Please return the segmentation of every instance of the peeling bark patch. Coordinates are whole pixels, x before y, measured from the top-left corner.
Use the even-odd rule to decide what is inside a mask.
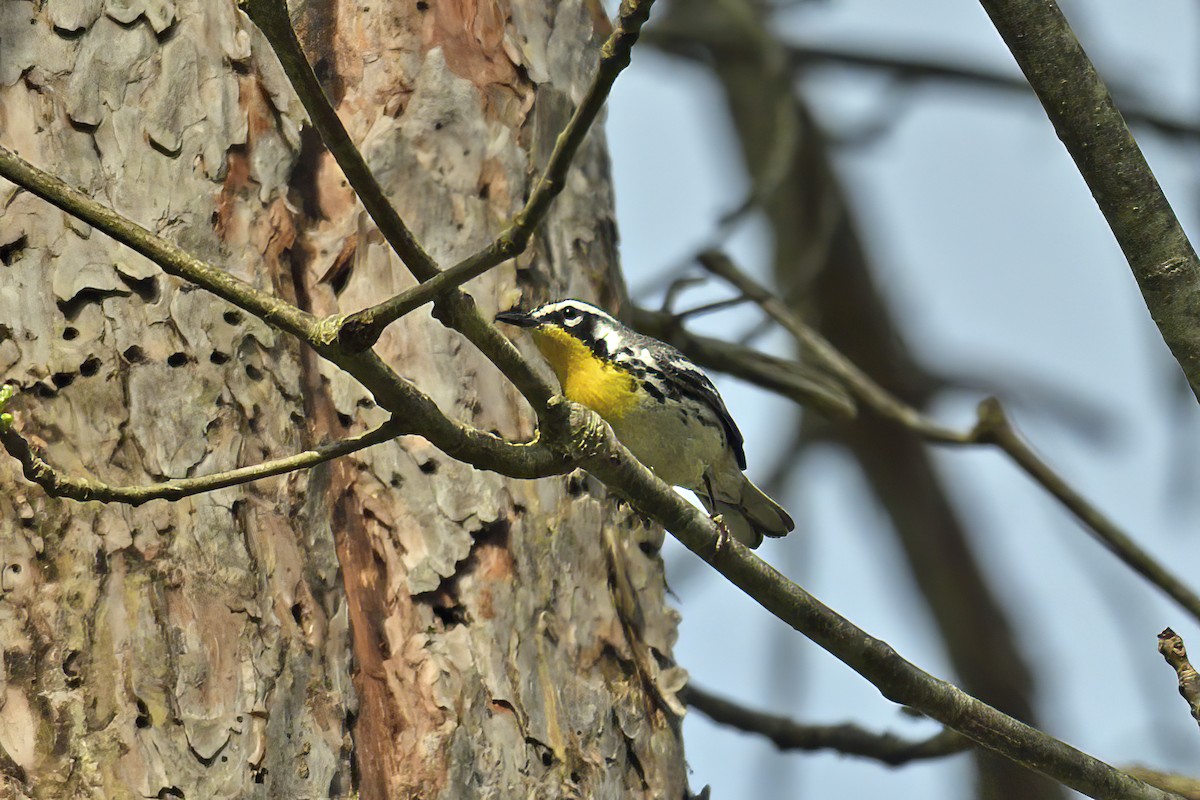
[[[424,51],[441,48],[447,67],[457,76],[472,82],[480,91],[485,105],[494,108],[496,117],[509,116],[501,110],[515,98],[517,108],[526,110],[532,99],[533,87],[521,65],[512,59],[517,50],[506,42],[511,14],[509,3],[502,0],[441,0],[432,7],[432,13],[422,13]]]

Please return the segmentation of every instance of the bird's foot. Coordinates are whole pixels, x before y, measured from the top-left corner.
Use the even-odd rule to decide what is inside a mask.
[[[710,516],[711,520],[717,528],[717,536],[715,548],[715,556],[719,557],[731,547],[731,541],[732,535],[725,523],[722,514],[715,514]]]

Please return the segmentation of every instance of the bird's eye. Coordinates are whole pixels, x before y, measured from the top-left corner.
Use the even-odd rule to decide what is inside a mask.
[[[578,318],[579,314],[578,309],[568,306],[562,310],[562,318],[565,320],[572,320]]]

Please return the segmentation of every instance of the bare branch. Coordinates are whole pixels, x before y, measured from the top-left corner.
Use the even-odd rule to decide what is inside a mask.
[[[1040,458],[1013,428],[999,402],[992,397],[981,403],[978,410],[979,420],[972,437],[981,443],[996,444],[1028,475],[1066,507],[1089,532],[1124,564],[1169,596],[1195,619],[1200,621],[1200,596],[1138,545],[1136,541],[1087,500]]]
[[[586,95],[557,139],[547,165],[524,206],[514,217],[512,223],[489,245],[436,277],[418,276],[426,282],[379,304],[350,315],[342,323],[342,340],[351,350],[364,348],[374,343],[388,325],[413,310],[525,251],[534,232],[565,185],[571,163],[608,98],[615,80],[631,61],[631,52],[650,13],[654,0],[623,0],[613,32],[603,46],[598,68]]]
[[[801,321],[764,287],[758,284],[738,268],[726,254],[711,250],[700,254],[697,259],[702,266],[731,283],[738,291],[754,300],[768,315],[791,333],[801,345],[807,358],[840,380],[845,388],[857,399],[881,415],[913,430],[931,441],[950,444],[966,444],[972,442],[970,434],[957,431],[942,426],[901,401],[875,382],[815,330]]]
[[[1166,661],[1177,673],[1179,694],[1188,702],[1192,716],[1200,724],[1200,676],[1189,661],[1182,638],[1170,628],[1166,628],[1158,636],[1158,649]]]
[[[21,463],[25,477],[43,488],[48,495],[86,502],[122,503],[137,506],[154,499],[174,500],[304,469],[366,448],[394,438],[405,432],[396,422],[390,421],[369,432],[294,455],[203,477],[170,480],[144,486],[113,486],[94,480],[68,477],[57,471],[35,453],[27,441],[9,425],[0,424],[0,442],[8,453]]]
[[[866,633],[823,604],[735,540],[718,548],[716,530],[709,519],[633,458],[596,414],[573,404],[563,404],[571,413],[570,427],[575,433],[570,446],[570,459],[625,496],[640,510],[668,529],[676,538],[766,609],[862,675],[893,703],[912,707],[983,746],[1094,798],[1130,800],[1179,800],[1175,796],[1137,780],[1111,766],[993,708],[943,680],[935,678],[899,656],[888,644]]]
[[[563,460],[559,447],[542,440],[516,444],[446,417],[430,397],[402,378],[372,351],[346,355],[336,343],[336,332],[328,323],[197,258],[37,168],[0,145],[0,176],[5,178],[89,224],[158,264],[165,272],[188,281],[228,301],[277,328],[291,334],[360,381],[378,403],[447,454],[478,467],[514,477],[531,478],[563,473],[574,468]],[[524,387],[535,408],[543,408],[554,391],[528,367],[514,346],[471,308],[473,319],[502,345],[489,351],[497,365],[499,356],[522,365],[522,372],[506,371],[510,378],[526,373],[536,378],[537,391]],[[544,433],[556,441],[566,436],[543,419]]]
[[[740,270],[723,254],[710,251],[699,256],[700,263],[735,286],[739,291],[755,300],[769,316],[787,329],[803,345],[814,362],[843,380],[846,389],[857,399],[883,416],[909,428],[932,442],[951,445],[994,444],[1010,456],[1017,465],[1068,509],[1104,546],[1124,563],[1171,598],[1200,622],[1200,596],[1147,553],[1124,531],[1078,493],[1032,451],[1015,431],[997,400],[988,398],[978,407],[978,424],[969,431],[959,432],[940,425],[882,388],[838,351],[822,336],[800,320],[768,291]]]
[[[716,722],[749,733],[760,734],[771,740],[778,749],[811,752],[826,750],[872,759],[891,766],[899,766],[915,761],[946,757],[966,751],[972,746],[970,740],[949,728],[923,740],[909,740],[891,733],[876,733],[851,723],[836,725],[809,725],[797,723],[786,717],[754,711],[705,691],[690,683],[683,693],[686,703]]]
[[[270,324],[306,341],[312,341],[318,321],[314,316],[276,297],[261,291],[221,269],[196,258],[168,241],[88,197],[57,178],[30,164],[0,145],[0,176],[98,229],[110,237],[153,261],[166,273],[193,283]]]
[[[793,66],[802,67],[830,65],[857,68],[888,73],[903,81],[939,82],[1008,93],[1028,97],[1030,93],[1029,83],[1017,76],[955,62],[941,61],[904,53],[883,54],[808,44],[791,44],[785,49]],[[1152,109],[1143,107],[1125,91],[1117,91],[1122,114],[1132,124],[1145,126],[1168,136],[1190,139],[1200,138],[1200,125],[1191,121],[1165,116]]]
[[[240,7],[264,35],[275,53],[323,142],[335,159],[381,233],[409,270],[420,280],[428,280],[440,271],[435,261],[421,246],[391,204],[323,92],[319,81],[304,54],[290,22],[286,3],[282,0],[241,0]]]
[[[1200,326],[1195,325],[1195,310],[1200,302],[1200,260],[1104,84],[1054,0],[980,0],[1040,100],[1059,137],[1077,165],[1116,238],[1138,282],[1151,316],[1181,367],[1195,395],[1200,399]]]
[[[443,273],[415,239],[391,204],[331,106],[301,48],[287,15],[286,4],[281,0],[242,0],[243,9],[264,34],[279,59],[283,69],[321,137],[385,239],[416,278],[421,281],[433,280]],[[533,371],[510,341],[476,310],[471,299],[458,291],[446,298],[442,322],[465,336],[506,375],[535,408],[542,408],[553,395],[553,388],[537,373]],[[367,350],[377,340],[382,328],[372,338],[361,339],[352,332],[360,326],[346,326],[346,316],[339,315],[321,322],[324,342],[350,354]],[[441,278],[439,284],[446,288],[449,279]]]

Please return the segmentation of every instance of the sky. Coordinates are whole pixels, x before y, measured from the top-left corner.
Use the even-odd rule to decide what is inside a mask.
[[[1035,100],[981,90],[917,88],[903,103],[888,105],[892,85],[860,71],[827,70],[807,77],[801,85],[826,130],[848,132],[875,121],[881,108],[898,115],[870,145],[840,149],[837,163],[879,281],[911,347],[931,368],[994,383],[1023,433],[1045,459],[1156,556],[1185,575],[1200,561],[1197,437],[1200,415],[1141,300],[1127,265],[1081,179]],[[1156,634],[1170,625],[1200,652],[1200,626],[1122,566],[1001,455],[986,450],[941,450],[936,461],[971,529],[972,544],[1010,614],[1039,681],[1038,705],[1046,731],[1111,763],[1197,771],[1200,736],[1156,647]],[[708,241],[718,222],[747,192],[719,93],[704,71],[640,47],[611,98],[606,128],[612,154],[623,267],[635,300],[654,306],[663,275]],[[698,684],[755,707],[817,723],[851,722],[914,736],[932,734],[938,726],[903,714],[864,680],[769,615],[674,543],[663,552],[684,620],[676,657]],[[955,678],[886,526],[852,460],[834,449],[811,451],[781,498],[798,520],[795,534],[762,547],[760,554],[841,613],[935,676]],[[709,784],[719,800],[786,797],[962,798],[968,760],[961,757],[893,769],[837,755],[778,754],[767,741],[716,726],[692,712],[684,726],[693,790]],[[1200,121],[1199,7],[1185,0],[1074,2],[1061,4],[1103,77],[1167,114]],[[779,14],[789,40],[861,51],[935,57],[1018,76],[1016,66],[978,4],[959,0],[829,0],[796,4]],[[1137,127],[1133,130],[1186,229],[1200,230],[1200,149]],[[724,377],[717,384],[745,433],[752,475],[763,476],[782,455],[776,421],[787,403]],[[770,251],[762,225],[751,219],[729,245],[740,263],[764,275]],[[694,320],[693,331],[726,336],[754,325],[753,311],[740,309]],[[932,411],[940,420],[966,427],[981,395],[965,390],[943,397]],[[714,287],[687,294],[684,306],[721,295]],[[763,345],[784,353],[785,339],[772,334]]]

